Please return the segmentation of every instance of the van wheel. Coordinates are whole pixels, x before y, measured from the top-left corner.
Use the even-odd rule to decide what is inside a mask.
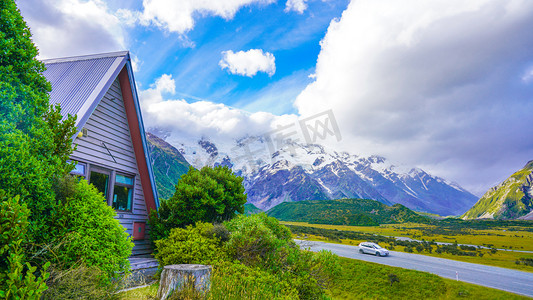
[[[359,253],[363,254],[364,253],[362,249],[359,249]]]
[[[381,256],[379,252],[377,250],[375,254],[377,256]]]

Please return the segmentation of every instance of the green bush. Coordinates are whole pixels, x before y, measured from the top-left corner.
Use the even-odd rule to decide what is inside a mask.
[[[167,265],[178,264],[212,264],[225,258],[224,254],[220,247],[220,239],[212,235],[213,225],[208,223],[198,222],[194,225],[189,225],[186,229],[178,228],[172,229],[168,238],[156,241],[156,252],[155,257],[158,261],[161,268]]]
[[[290,282],[283,280],[267,271],[257,268],[249,267],[240,263],[222,262],[214,266],[211,279],[211,288],[207,298],[211,299],[297,299],[298,297],[298,291],[294,288]]]
[[[37,268],[26,262],[22,247],[26,241],[26,234],[28,223],[29,210],[26,205],[19,202],[19,196],[11,197],[7,197],[4,191],[0,189],[0,292],[0,297],[7,299],[39,299],[41,295],[47,288],[45,281],[49,275],[46,271],[50,263],[46,263],[41,271],[37,272]],[[37,277],[33,273],[41,273]]]
[[[234,258],[248,265],[253,265],[262,264],[267,265],[271,262],[276,261],[283,252],[281,248],[296,247],[291,238],[291,233],[285,226],[281,225],[277,219],[268,216],[264,213],[248,216],[240,215],[224,224],[232,234],[227,244],[228,253]]]
[[[129,262],[128,258],[131,254],[133,243],[123,227],[115,217],[116,213],[111,207],[107,205],[102,194],[85,180],[78,180],[72,176],[66,176],[59,185],[64,196],[61,202],[61,206],[56,215],[58,224],[62,224],[61,232],[64,237],[60,240],[56,241],[45,255],[59,268],[65,270],[82,261],[89,267],[95,266],[101,269],[108,278],[115,277],[120,273],[127,273],[129,269]]]
[[[210,231],[210,235],[211,237],[215,237],[219,239],[221,243],[225,243],[225,242],[229,241],[231,235],[229,231],[224,224],[219,224],[214,224],[212,230]]]
[[[230,239],[226,244],[226,250],[230,257],[239,261],[248,266],[260,268],[274,275],[282,281],[287,282],[296,290],[300,299],[321,299],[324,294],[324,289],[328,286],[333,275],[338,273],[340,269],[337,256],[325,251],[317,253],[300,250],[292,240],[290,231],[276,219],[262,213],[249,216],[239,216],[232,220],[225,223],[231,233]]]
[[[167,200],[162,200],[158,211],[151,212],[149,222],[151,230],[151,238],[153,242],[157,240],[165,238],[169,235],[172,228],[183,228],[199,221],[212,223],[225,221],[234,217],[237,212],[242,214],[244,211],[244,205],[246,202],[246,196],[242,182],[243,179],[233,174],[229,168],[219,166],[214,168],[208,167],[197,170],[191,167],[188,172],[181,177],[176,186],[176,190],[173,196]]]

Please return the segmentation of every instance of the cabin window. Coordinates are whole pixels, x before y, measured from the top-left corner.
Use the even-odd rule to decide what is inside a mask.
[[[85,177],[87,176],[87,166],[85,163],[75,162],[76,164],[74,168],[70,173],[74,175],[77,175]],[[72,161],[68,161],[69,163]]]
[[[115,182],[113,192],[113,198],[112,205],[114,209],[122,211],[131,211],[132,207],[133,198],[134,178],[132,177],[120,174],[116,174],[115,178]]]
[[[90,183],[96,187],[104,196],[107,200],[108,196],[108,193],[110,174],[106,172],[102,172],[93,170],[91,170],[90,175]]]

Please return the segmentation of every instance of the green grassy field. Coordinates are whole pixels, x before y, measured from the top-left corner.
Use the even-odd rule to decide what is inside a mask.
[[[329,288],[328,293],[332,299],[456,299],[460,298],[471,299],[530,299],[526,297],[502,291],[453,280],[444,279],[433,274],[382,265],[345,258],[341,258],[343,267],[342,273],[335,278],[333,285]],[[395,275],[398,278],[399,282],[390,283],[389,274]]]
[[[366,262],[345,258],[341,258],[342,272],[335,276],[327,292],[330,299],[456,299],[460,298],[471,299],[530,299],[526,297],[502,291],[453,280],[444,279],[435,275],[428,273],[387,266]],[[155,299],[158,287],[157,283],[150,286],[118,294],[118,298],[123,300],[146,299]],[[391,283],[390,279],[394,275],[399,281]],[[237,299],[263,299],[258,296],[254,298],[234,298]]]
[[[408,237],[413,239],[440,242],[444,242],[475,245],[484,246],[490,246],[495,248],[533,251],[533,232],[528,228],[513,227],[511,228],[502,228],[486,230],[474,230],[470,229],[457,232],[449,232],[445,234],[437,234],[431,233],[436,231],[434,225],[430,225],[409,223],[361,227],[363,226],[347,226],[335,225],[313,224],[298,222],[282,222],[287,225],[293,225],[344,231],[350,231],[376,234],[385,236],[402,237]],[[508,268],[531,272],[533,272],[533,267],[522,264],[515,264],[521,258],[533,258],[533,253],[529,253],[505,251],[498,251],[494,253],[489,249],[481,249],[477,251],[483,253],[483,257],[475,256],[459,256],[446,253],[440,254],[423,252],[419,254],[456,260]],[[318,235],[308,235],[308,239],[329,242],[335,242]],[[356,245],[365,240],[358,240],[342,239],[341,243]],[[405,252],[403,247],[398,246],[390,250]]]

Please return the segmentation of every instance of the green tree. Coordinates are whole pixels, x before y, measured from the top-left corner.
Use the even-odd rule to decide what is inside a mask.
[[[40,276],[36,277],[34,274],[38,269],[26,261],[23,249],[26,238],[29,211],[26,205],[20,203],[19,196],[11,197],[7,197],[4,191],[0,190],[0,292],[0,298],[5,299],[39,299],[41,295],[47,288],[44,281],[48,278],[49,274],[45,272],[50,263],[45,264]]]
[[[152,212],[150,216],[151,236],[153,241],[168,237],[171,228],[183,228],[188,225],[193,224],[199,221],[206,222],[221,222],[233,218],[238,213],[243,213],[246,201],[246,197],[242,183],[243,179],[233,174],[231,170],[227,167],[218,166],[214,168],[209,167],[205,167],[200,170],[190,167],[188,173],[183,175],[176,186],[175,194],[169,199],[162,201],[158,212]]]
[[[58,207],[52,188],[52,183],[70,169],[67,159],[71,153],[71,138],[75,133],[74,123],[76,118],[70,116],[62,122],[59,106],[52,108],[49,104],[50,85],[42,74],[45,65],[36,59],[38,52],[31,39],[31,34],[13,0],[0,1],[0,154],[0,187],[10,196],[20,195],[30,210],[28,233],[27,238],[32,242],[39,244],[47,243],[54,238],[53,217]]]

